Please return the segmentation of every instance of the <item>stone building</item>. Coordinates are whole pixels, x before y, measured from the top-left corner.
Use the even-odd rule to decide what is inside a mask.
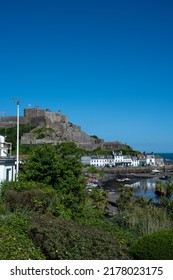
[[[33,108],[24,108],[24,116],[20,116],[20,124],[31,124],[37,127],[28,133],[25,133],[21,138],[21,144],[38,144],[49,143],[54,144],[64,142],[75,142],[77,145],[79,147],[86,150],[93,150],[99,148],[116,150],[117,149],[122,149],[125,145],[118,142],[106,142],[102,139],[97,139],[88,135],[86,132],[82,131],[80,126],[75,125],[68,121],[68,117],[66,115],[62,115],[62,113],[59,109],[57,112],[53,112],[48,109],[44,110],[37,106]],[[0,117],[0,127],[5,127],[16,126],[17,120],[16,116],[10,117]]]

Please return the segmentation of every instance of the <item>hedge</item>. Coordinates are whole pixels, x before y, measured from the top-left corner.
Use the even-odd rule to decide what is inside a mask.
[[[120,244],[120,242],[112,235],[108,233],[98,229],[80,225],[74,222],[64,220],[59,217],[54,217],[49,214],[45,215],[37,215],[31,220],[29,232],[29,236],[33,241],[41,250],[48,260],[67,260],[65,259],[77,260],[114,259],[128,259],[127,251],[125,245]]]
[[[130,249],[130,252],[135,260],[173,260],[173,230],[163,230],[165,231],[160,231],[149,234],[143,237],[138,239],[132,246]]]

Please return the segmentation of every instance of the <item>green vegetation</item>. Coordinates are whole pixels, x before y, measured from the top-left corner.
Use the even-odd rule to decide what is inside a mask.
[[[165,200],[163,199],[170,199],[172,194],[173,194],[173,186],[171,182],[171,180],[169,180],[164,184],[160,181],[157,182],[155,190],[155,195],[156,193],[157,198],[161,199],[161,202]]]
[[[27,210],[37,211],[40,213],[45,213],[47,209],[56,206],[57,200],[57,195],[56,191],[52,188],[45,185],[41,183],[27,182],[23,182],[19,181],[21,182],[4,182],[2,187],[1,194],[1,199],[4,203],[5,201],[6,208],[12,212],[15,212],[16,208],[17,209],[28,211]]]
[[[115,206],[116,211],[114,215],[109,216],[107,196],[107,192],[99,189],[87,190],[86,185],[87,176],[84,172],[84,170],[93,175],[98,177],[104,176],[94,167],[83,167],[79,159],[82,151],[72,142],[55,145],[50,145],[46,144],[35,146],[30,150],[24,163],[20,168],[19,177],[19,181],[15,182],[3,182],[1,186],[0,199],[0,259],[54,259],[58,260],[65,259],[146,259],[172,259],[171,253],[173,244],[173,204],[171,198],[173,187],[170,181],[165,184],[159,182],[156,190],[156,194],[161,203],[156,205],[151,201],[135,197],[132,188],[120,185],[118,189],[118,199]],[[167,248],[169,243],[171,250]],[[163,246],[159,246],[162,242]]]
[[[166,230],[164,231],[159,231],[145,236],[139,239],[135,242],[134,243],[130,250],[134,258],[134,259],[143,260],[172,260],[173,258],[173,230]]]
[[[79,160],[75,157],[67,157],[66,152],[63,146],[62,149],[58,146],[47,145],[38,146],[34,150],[34,152],[26,162],[24,166],[20,175],[20,180],[24,181],[35,182],[41,182],[46,185],[51,187],[56,190],[59,198],[60,204],[67,209],[68,213],[73,216],[77,214],[79,207],[83,208],[84,204],[86,195],[85,182],[85,177],[82,170],[82,165]],[[57,211],[59,211],[58,208],[57,206]],[[57,152],[60,151],[60,154]]]
[[[28,218],[20,213],[16,213],[14,214],[10,214],[6,217],[4,217],[4,216],[0,218],[0,259],[3,260],[26,260],[31,259],[36,260],[40,259],[41,260],[45,259],[45,257],[41,252],[41,250],[37,247],[36,247],[34,243],[28,235]]]
[[[16,139],[17,131],[17,127],[15,126],[16,127],[12,127],[0,128],[0,135],[6,136],[6,140],[7,142],[11,142],[12,144],[12,148],[14,153],[16,149]],[[21,138],[21,137],[24,133],[28,133],[29,132],[35,128],[35,126],[30,124],[21,124],[20,126],[19,135],[20,140]]]
[[[32,133],[36,134],[36,137],[34,138],[38,139],[42,139],[44,138],[51,133],[55,132],[54,131],[52,128],[48,128],[44,126],[45,127],[38,128],[34,128],[36,129],[32,130]]]
[[[55,259],[59,260],[70,259],[78,260],[79,259],[83,260],[102,259],[127,259],[128,257],[125,246],[121,245],[117,239],[110,234],[104,232],[104,231],[89,227],[80,225],[72,221],[66,221],[60,218],[55,218],[49,215],[42,216],[38,215],[40,216],[35,216],[31,222],[29,233],[31,237],[44,254],[46,258],[51,260]]]
[[[91,137],[95,139],[99,139],[96,135],[92,135],[89,137]]]

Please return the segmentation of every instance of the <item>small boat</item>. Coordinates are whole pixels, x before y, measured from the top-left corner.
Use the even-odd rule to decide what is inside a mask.
[[[117,179],[118,182],[130,181],[130,179],[128,178],[124,178],[120,179]]]
[[[164,175],[162,176],[160,176],[159,179],[162,180],[167,180],[171,178],[170,176]]]
[[[160,170],[154,169],[150,172],[153,174],[157,174],[160,173]]]

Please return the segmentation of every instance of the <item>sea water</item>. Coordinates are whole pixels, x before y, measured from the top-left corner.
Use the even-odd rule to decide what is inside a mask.
[[[155,155],[158,155],[162,157],[163,159],[164,157],[165,162],[173,162],[173,153],[155,153]]]
[[[142,196],[148,199],[155,199],[155,191],[156,183],[157,183],[159,179],[159,175],[158,177],[144,179],[131,185],[132,186],[134,187],[135,195],[138,196]],[[164,159],[165,163],[172,163],[173,165],[173,153],[155,153],[156,157],[158,155],[162,157]],[[161,181],[164,183],[167,181],[163,180]],[[173,176],[171,179],[173,183]]]
[[[150,178],[144,179],[131,185],[134,189],[134,194],[137,196],[141,196],[146,198],[149,199],[155,200],[156,197],[155,192],[156,183],[160,180],[158,176],[153,178]],[[171,176],[172,184],[173,182],[173,176]],[[166,183],[166,180],[161,180],[164,183]],[[172,199],[173,197],[173,196],[171,197]]]

